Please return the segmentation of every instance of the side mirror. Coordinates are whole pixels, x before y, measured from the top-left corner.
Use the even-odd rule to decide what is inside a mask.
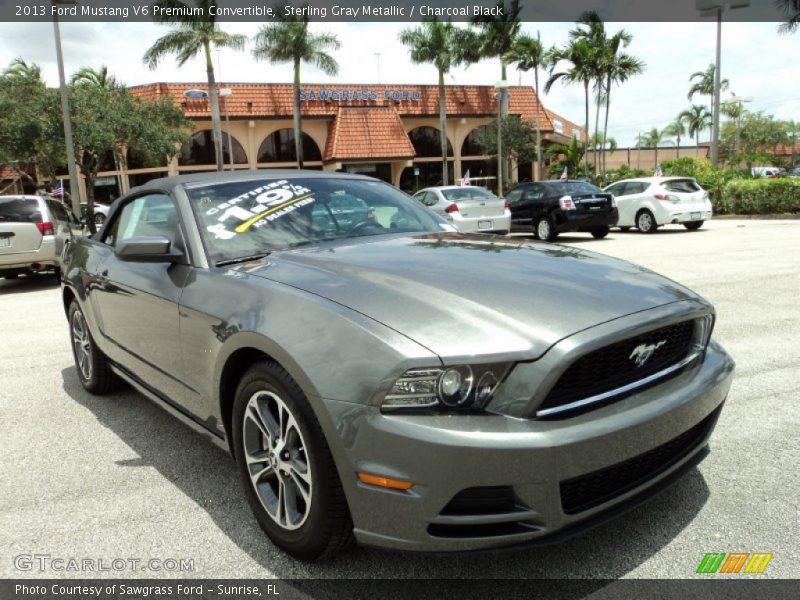
[[[184,258],[183,253],[176,249],[172,248],[171,242],[164,236],[141,236],[122,241],[116,246],[115,253],[120,260],[133,262],[170,263],[176,263],[183,262]]]

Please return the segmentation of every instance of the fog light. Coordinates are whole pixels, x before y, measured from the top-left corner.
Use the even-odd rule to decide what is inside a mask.
[[[492,396],[498,383],[497,377],[491,371],[487,371],[481,378],[476,388],[476,401],[479,406],[483,406]]]

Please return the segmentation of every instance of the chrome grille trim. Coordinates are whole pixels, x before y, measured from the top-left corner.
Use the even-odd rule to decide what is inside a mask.
[[[700,351],[695,351],[682,360],[660,371],[642,379],[618,388],[580,400],[567,404],[541,410],[536,412],[536,417],[540,417],[549,416],[572,410],[609,399],[615,396],[630,392],[654,382],[675,372],[685,367],[699,357],[703,353]]]

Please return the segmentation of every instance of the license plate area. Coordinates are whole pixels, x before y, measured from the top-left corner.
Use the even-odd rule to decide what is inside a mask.
[[[701,213],[699,212],[694,212],[690,213],[690,219],[693,220],[700,220],[701,218]]]
[[[493,224],[492,220],[482,220],[478,221],[478,229],[485,230],[493,229],[492,228]]]
[[[0,247],[10,247],[11,245],[11,235],[7,235],[0,234]]]

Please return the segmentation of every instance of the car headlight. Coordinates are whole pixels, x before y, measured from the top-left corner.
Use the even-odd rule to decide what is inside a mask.
[[[417,368],[408,370],[397,379],[385,397],[381,407],[384,411],[431,409],[454,410],[473,410],[483,408],[492,397],[510,367],[509,363],[485,365],[459,365],[440,368]]]

